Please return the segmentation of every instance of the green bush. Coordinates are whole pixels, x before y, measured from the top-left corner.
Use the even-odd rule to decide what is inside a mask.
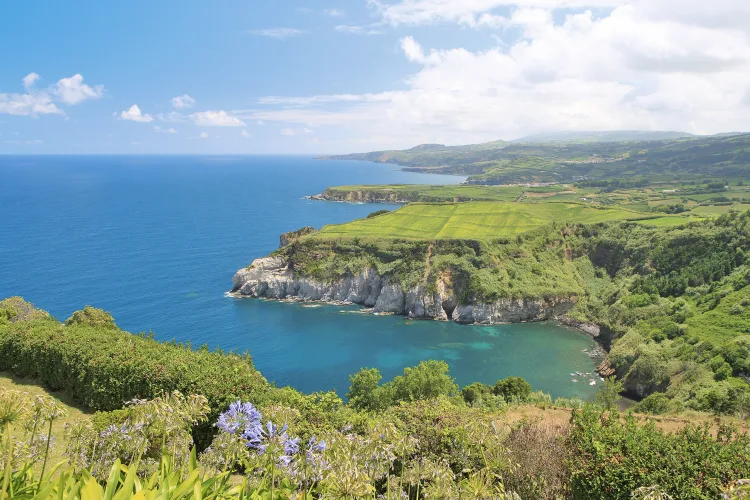
[[[64,390],[76,401],[92,409],[109,411],[122,408],[125,402],[135,399],[152,399],[164,392],[180,391],[184,394],[199,394],[207,397],[211,410],[210,419],[214,422],[220,411],[238,399],[260,402],[266,397],[270,385],[255,368],[249,355],[208,350],[205,346],[195,350],[189,345],[159,342],[149,336],[131,334],[116,327],[108,314],[91,308],[73,314],[64,325],[46,315],[30,314],[30,319],[0,325],[0,368],[20,376],[38,379],[54,390]],[[204,445],[212,431],[207,424],[197,430],[196,441]],[[8,310],[8,300],[0,301],[0,310]]]
[[[640,412],[649,413],[658,415],[666,413],[671,409],[671,402],[668,396],[663,393],[658,393],[658,392],[650,395],[638,403],[635,407],[636,410]]]
[[[497,381],[493,389],[493,393],[496,395],[501,396],[506,400],[512,400],[514,399],[523,401],[528,398],[531,393],[532,389],[531,385],[526,380],[521,377],[516,376],[513,376]]]
[[[65,322],[65,326],[80,325],[102,328],[117,328],[113,317],[108,312],[86,305],[83,310],[75,311]]]
[[[389,210],[378,210],[369,214],[368,214],[366,218],[370,219],[378,216],[386,214],[390,212]]]
[[[421,362],[415,367],[408,367],[404,369],[403,375],[396,376],[393,380],[383,385],[379,385],[382,375],[378,369],[363,369],[349,377],[351,385],[347,396],[353,408],[374,411],[383,410],[397,403],[403,402],[433,399],[442,396],[453,396],[459,393],[458,387],[448,373],[449,368],[446,362],[430,360]]]
[[[714,438],[708,427],[687,427],[671,435],[658,430],[652,423],[640,426],[632,416],[623,417],[615,412],[608,415],[588,409],[573,412],[571,420],[570,450],[571,456],[569,461],[573,498],[584,500],[623,500],[631,498],[631,493],[638,488],[657,485],[674,499],[715,499],[720,497],[723,487],[736,478],[750,477],[750,437],[723,426]]]
[[[492,388],[485,384],[479,382],[475,382],[463,388],[461,392],[463,398],[466,403],[470,405],[480,402],[488,395],[492,394]]]

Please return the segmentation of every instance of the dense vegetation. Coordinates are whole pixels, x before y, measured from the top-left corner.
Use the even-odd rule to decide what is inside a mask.
[[[642,408],[657,412],[687,408],[728,414],[750,414],[750,393],[747,382],[750,366],[750,212],[726,214],[717,218],[670,227],[658,223],[660,219],[632,222],[613,222],[594,224],[550,223],[514,236],[497,231],[495,240],[433,239],[437,225],[420,238],[410,240],[385,237],[367,228],[383,228],[387,235],[394,231],[418,231],[421,220],[413,211],[440,210],[445,205],[409,205],[400,211],[353,223],[353,234],[323,231],[277,251],[292,263],[295,272],[324,281],[335,280],[370,268],[407,288],[449,286],[462,303],[512,298],[573,298],[577,304],[569,314],[572,320],[600,325],[603,340],[611,348],[604,369],[624,380],[625,392],[637,398],[646,398]],[[392,225],[382,223],[410,209],[414,220]],[[435,217],[426,217],[425,226],[447,223]],[[466,234],[480,235],[476,217],[468,222],[474,229]]]
[[[626,179],[630,182],[640,179],[647,183],[655,180],[690,179],[694,180],[712,177],[718,179],[750,179],[750,135],[738,135],[682,138],[667,135],[647,137],[643,140],[633,137],[614,137],[615,140],[589,140],[593,138],[571,138],[567,140],[546,140],[542,138],[530,138],[529,142],[508,143],[503,141],[467,146],[416,148],[404,151],[386,151],[331,157],[335,159],[356,159],[398,164],[414,170],[465,175],[470,176],[469,182],[475,184],[507,184],[523,182],[551,182],[555,183],[609,179]]]
[[[714,498],[724,490],[741,491],[737,481],[750,475],[750,440],[727,425],[701,428],[682,422],[677,433],[669,433],[641,420],[579,401],[557,400],[533,391],[524,380],[513,376],[490,387],[475,383],[459,391],[444,362],[430,361],[405,370],[402,375],[382,385],[378,371],[365,369],[352,376],[348,405],[332,394],[305,396],[295,391],[268,386],[232,402],[236,389],[226,385],[227,397],[215,393],[213,398],[166,391],[174,382],[143,371],[133,372],[131,383],[145,391],[165,390],[147,399],[139,392],[120,409],[70,423],[64,435],[52,436],[53,423],[65,417],[66,408],[53,398],[0,389],[0,455],[3,461],[2,496],[9,498],[254,498],[261,499],[384,498],[443,499]],[[164,349],[162,361],[186,363],[185,379],[200,379],[205,370],[198,362],[206,353],[148,340],[119,331],[105,312],[91,308],[76,312],[63,326],[19,299],[0,301],[2,344],[12,344],[15,337],[48,339],[48,333],[89,328],[88,341],[112,341],[112,330],[132,340],[131,357]],[[121,393],[111,364],[92,358],[86,369],[92,380],[102,380],[101,394]],[[568,407],[569,423],[511,417],[516,410]],[[215,352],[215,376],[229,379],[238,367]],[[90,382],[71,378],[67,389],[81,398]],[[51,448],[61,447],[65,464],[50,464]],[[0,368],[23,372],[22,367],[2,357]],[[27,343],[29,351],[44,355],[47,344]],[[204,445],[195,446],[192,438],[205,432],[211,430]],[[149,378],[151,385],[134,383]]]

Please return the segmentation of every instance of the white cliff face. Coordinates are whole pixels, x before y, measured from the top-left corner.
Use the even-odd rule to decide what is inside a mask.
[[[459,323],[474,324],[511,323],[555,319],[563,316],[575,305],[576,297],[550,299],[501,299],[491,302],[459,303],[448,280],[439,280],[434,291],[429,291],[422,285],[406,290],[398,283],[392,283],[378,275],[374,269],[367,269],[354,276],[349,276],[330,283],[324,283],[311,278],[296,276],[283,257],[267,257],[255,260],[249,268],[240,269],[233,278],[234,286],[232,292],[234,296],[256,297],[274,299],[291,299],[304,301],[347,302],[373,308],[373,312],[394,313],[417,319],[451,320]]]

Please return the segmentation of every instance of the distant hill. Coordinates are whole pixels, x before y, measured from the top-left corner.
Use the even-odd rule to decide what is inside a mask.
[[[510,142],[517,143],[534,143],[557,142],[619,142],[642,141],[659,141],[683,139],[697,137],[691,134],[685,132],[667,131],[583,131],[579,132],[556,132],[530,135],[516,139]]]
[[[409,150],[410,151],[417,151],[436,150],[445,149],[446,147],[445,145],[439,144],[423,144],[414,147]]]
[[[411,171],[460,175],[466,175],[470,184],[492,185],[526,183],[544,183],[595,182],[607,179],[622,179],[631,182],[640,182],[647,178],[680,178],[684,180],[712,177],[719,181],[726,179],[750,180],[750,134],[721,134],[714,136],[695,136],[680,132],[654,132],[619,131],[615,132],[583,132],[534,135],[511,142],[501,141],[461,146],[445,146],[437,144],[426,144],[407,150],[396,150],[323,157],[329,159],[362,160],[401,165]]]

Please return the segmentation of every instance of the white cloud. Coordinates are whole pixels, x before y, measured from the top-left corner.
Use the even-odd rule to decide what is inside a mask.
[[[123,120],[138,122],[148,123],[153,121],[153,117],[148,114],[143,114],[137,104],[133,104],[128,110],[120,112],[119,118]]]
[[[281,135],[288,136],[294,136],[297,134],[296,130],[295,130],[291,128],[285,128],[280,131]]]
[[[155,127],[154,125],[154,130],[160,133],[165,133],[174,134],[178,132],[173,128],[163,128],[157,125]]]
[[[185,95],[175,97],[171,99],[171,103],[174,108],[179,109],[184,109],[193,107],[197,101],[195,99],[187,94],[183,94]]]
[[[337,25],[334,29],[341,33],[355,35],[372,36],[377,35],[381,35],[384,33],[382,31],[369,27],[364,26],[346,25]]]
[[[305,106],[315,104],[324,104],[342,102],[365,102],[386,101],[390,99],[390,93],[381,93],[377,94],[347,94],[325,95],[306,97],[293,97],[271,96],[264,97],[259,100],[260,104],[272,105],[279,104],[287,106]],[[236,111],[233,113],[241,113],[244,111]]]
[[[547,9],[576,8],[593,8],[597,7],[612,8],[628,4],[632,0],[404,0],[394,3],[377,0],[369,0],[369,4],[375,8],[385,22],[395,26],[402,25],[413,25],[432,24],[440,22],[456,22],[468,25],[478,25],[478,16],[485,15],[496,9],[506,7],[543,8]]]
[[[684,0],[676,10],[672,0],[588,1],[549,0],[504,2],[472,0],[415,0],[391,4],[403,8],[392,12],[413,15],[424,22],[449,21],[466,26],[470,15],[473,26],[501,34],[505,43],[486,50],[468,50],[459,46],[448,50],[425,49],[413,36],[401,40],[402,55],[417,66],[403,89],[370,94],[347,94],[261,98],[262,109],[234,112],[238,118],[279,123],[296,134],[299,127],[335,127],[330,137],[360,137],[364,144],[380,147],[406,146],[421,142],[463,143],[514,137],[545,130],[635,129],[654,130],[682,130],[705,133],[747,129],[750,112],[750,3],[739,0]],[[606,10],[589,11],[553,9],[580,5],[609,6]],[[500,12],[493,9],[506,5],[516,6]],[[327,128],[316,133],[321,138]]]
[[[205,132],[201,132],[198,137],[201,139],[205,139],[209,138],[209,134]]]
[[[244,129],[241,132],[241,136],[247,138],[251,137],[251,135],[246,131],[248,130]]]
[[[324,13],[329,16],[334,17],[344,17],[344,13],[342,10],[333,8],[335,9],[324,9]]]
[[[103,95],[103,86],[99,85],[92,87],[83,83],[83,75],[77,74],[71,77],[59,80],[56,85],[55,93],[62,102],[70,105],[74,105],[82,102],[88,99],[97,99]]]
[[[79,74],[59,80],[54,86],[43,90],[38,90],[33,87],[40,77],[37,73],[31,73],[26,75],[21,81],[28,92],[23,94],[15,93],[0,93],[0,114],[7,114],[23,116],[36,116],[44,114],[65,114],[63,110],[58,107],[57,103],[62,103],[70,105],[74,105],[89,99],[97,98],[103,95],[103,86],[99,85],[93,88],[83,83],[83,77]]]
[[[40,78],[40,75],[34,72],[31,72],[23,78],[23,84],[25,88],[28,88],[33,86],[36,81]]]
[[[245,122],[240,119],[229,114],[225,111],[221,110],[222,111],[206,111],[193,113],[190,116],[195,124],[201,126],[222,126],[235,127],[246,126]]]
[[[401,47],[404,53],[408,59],[412,62],[424,62],[425,56],[421,46],[409,35],[401,40]]]
[[[250,34],[272,38],[280,40],[285,40],[290,38],[299,36],[303,35],[307,33],[306,31],[292,28],[268,28],[266,29],[253,30],[249,31]]]
[[[0,114],[6,114],[24,116],[35,116],[45,114],[65,114],[52,100],[52,98],[47,92],[39,92],[33,91],[27,94],[0,93]]]

